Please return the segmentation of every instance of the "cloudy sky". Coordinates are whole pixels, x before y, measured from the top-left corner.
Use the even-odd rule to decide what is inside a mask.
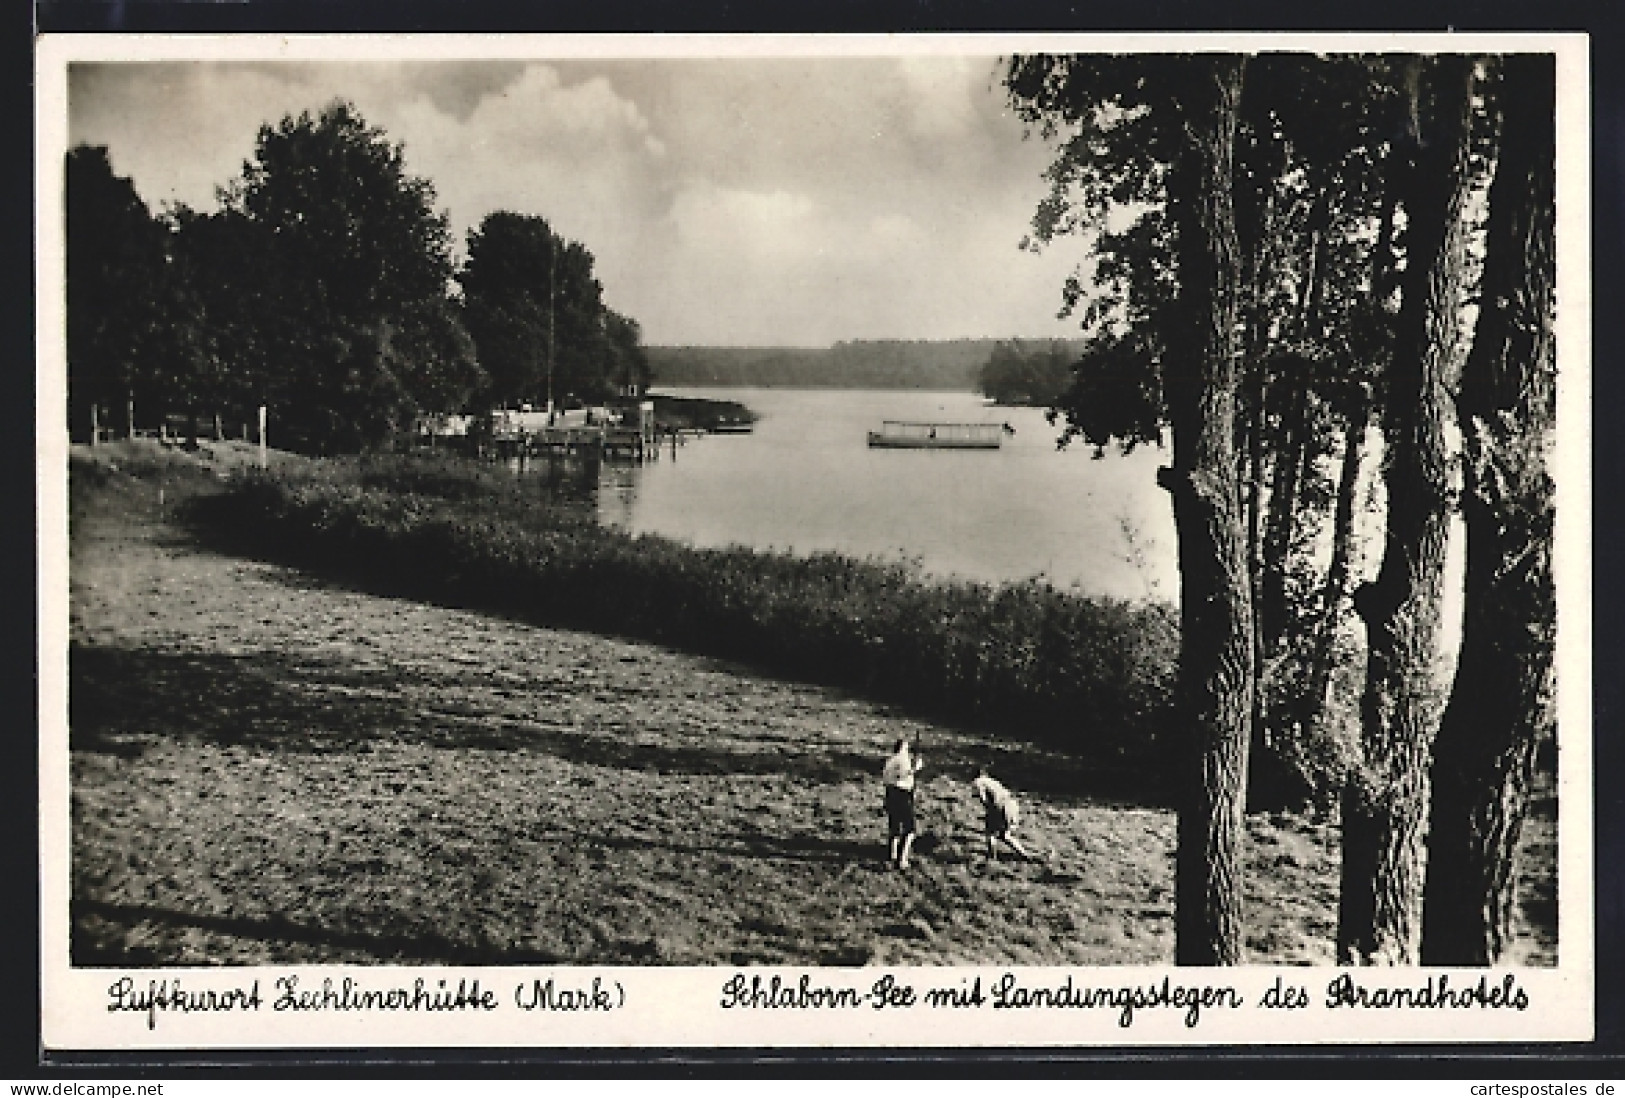
[[[404,146],[409,171],[430,178],[458,239],[492,209],[541,214],[596,254],[608,303],[642,322],[647,343],[824,345],[839,339],[1065,335],[1075,328],[1055,318],[1062,280],[1079,256],[1076,241],[1038,256],[1018,249],[1040,196],[1050,150],[1004,110],[995,57],[901,57],[499,61],[261,61],[74,64],[69,73],[69,140],[109,146],[114,165],[156,210],[173,201],[213,209],[215,188],[238,174],[260,124],[345,97]]]

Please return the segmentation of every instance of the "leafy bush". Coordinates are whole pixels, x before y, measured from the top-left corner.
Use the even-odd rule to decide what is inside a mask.
[[[1153,772],[1164,752],[1178,646],[1176,617],[1170,607],[1076,596],[1035,580],[1002,586],[926,580],[910,565],[859,560],[827,552],[804,557],[738,548],[706,549],[600,527],[591,515],[518,488],[520,481],[466,462],[376,458],[305,471],[245,474],[196,510],[205,528],[249,538],[256,549],[309,568],[344,574],[376,589],[519,614],[541,622],[623,634],[739,661],[776,674],[836,685],[885,701],[1063,747],[1077,754]]]

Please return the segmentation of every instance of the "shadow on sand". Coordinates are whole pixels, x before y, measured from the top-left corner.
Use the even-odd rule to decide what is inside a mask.
[[[538,751],[577,764],[675,774],[773,774],[821,784],[868,778],[878,762],[851,750],[733,752],[725,747],[651,743],[618,730],[562,728],[476,707],[423,706],[402,695],[399,672],[356,668],[338,662],[286,654],[234,655],[74,646],[70,650],[70,743],[74,750],[130,757],[141,754],[146,743],[175,740],[313,752],[350,750],[361,744],[396,741],[451,748]],[[426,676],[413,671],[415,693],[490,686],[478,675]]]
[[[538,950],[515,949],[486,944],[459,942],[434,933],[410,935],[362,932],[311,926],[275,914],[260,918],[211,915],[136,904],[121,904],[75,899],[71,906],[74,933],[71,947],[72,963],[77,966],[125,966],[148,963],[140,947],[128,947],[121,933],[115,946],[102,947],[95,939],[94,920],[103,920],[124,929],[145,922],[173,931],[201,930],[270,943],[289,943],[361,952],[374,962],[438,963],[476,965],[547,965],[560,963],[564,958]],[[169,952],[154,950],[153,962],[171,963]]]
[[[175,740],[317,752],[348,750],[361,744],[396,741],[452,748],[538,751],[577,764],[688,775],[778,775],[820,784],[877,778],[880,760],[858,751],[826,746],[801,749],[790,743],[745,752],[714,744],[659,743],[619,728],[559,727],[540,718],[546,705],[524,701],[504,712],[499,694],[491,707],[448,699],[492,690],[492,682],[477,669],[454,673],[406,672],[296,652],[233,654],[72,645],[70,652],[70,742],[74,750],[125,756],[140,755],[144,743]],[[1110,773],[1055,752],[1012,744],[977,744],[946,734],[923,745],[932,773],[968,780],[979,762],[989,764],[1010,786],[1027,792],[1115,800],[1125,792]],[[407,673],[413,690],[401,690]],[[425,706],[424,695],[440,700]]]

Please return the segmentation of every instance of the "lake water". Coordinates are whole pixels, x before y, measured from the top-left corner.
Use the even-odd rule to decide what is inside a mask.
[[[1155,471],[1169,456],[1155,449],[1095,460],[1090,446],[1054,447],[1058,429],[1047,424],[1040,409],[988,407],[977,394],[910,391],[671,388],[666,393],[738,400],[761,416],[752,434],[698,437],[642,466],[603,464],[598,495],[600,520],[634,532],[658,533],[699,546],[741,545],[803,552],[833,550],[861,557],[917,559],[927,573],[995,582],[1043,576],[1057,586],[1114,597],[1174,599],[1177,595],[1176,542],[1169,498],[1155,483]],[[868,448],[865,436],[885,419],[1008,423],[1016,430],[998,451],[892,450]]]

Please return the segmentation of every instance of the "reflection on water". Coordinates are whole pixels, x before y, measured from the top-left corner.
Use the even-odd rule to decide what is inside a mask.
[[[861,557],[914,560],[932,574],[999,582],[1041,576],[1062,587],[1119,597],[1174,599],[1177,593],[1174,531],[1168,498],[1155,482],[1155,470],[1167,457],[1154,449],[1094,461],[1088,447],[1056,451],[1057,432],[1037,409],[991,408],[972,393],[755,389],[684,389],[681,394],[740,400],[761,416],[752,434],[697,437],[645,464],[599,462],[594,482],[599,521],[635,532],[664,534],[699,546],[744,545],[801,552],[833,550]],[[870,450],[865,439],[884,419],[1008,423],[1014,430],[998,451]]]
[[[547,498],[563,503],[596,507],[604,462],[587,451],[566,454],[551,452],[535,455],[519,455],[506,458],[504,464],[512,473],[524,475]]]
[[[603,464],[598,483],[597,509],[600,521],[606,524],[632,529],[635,503],[642,463],[622,461]]]

